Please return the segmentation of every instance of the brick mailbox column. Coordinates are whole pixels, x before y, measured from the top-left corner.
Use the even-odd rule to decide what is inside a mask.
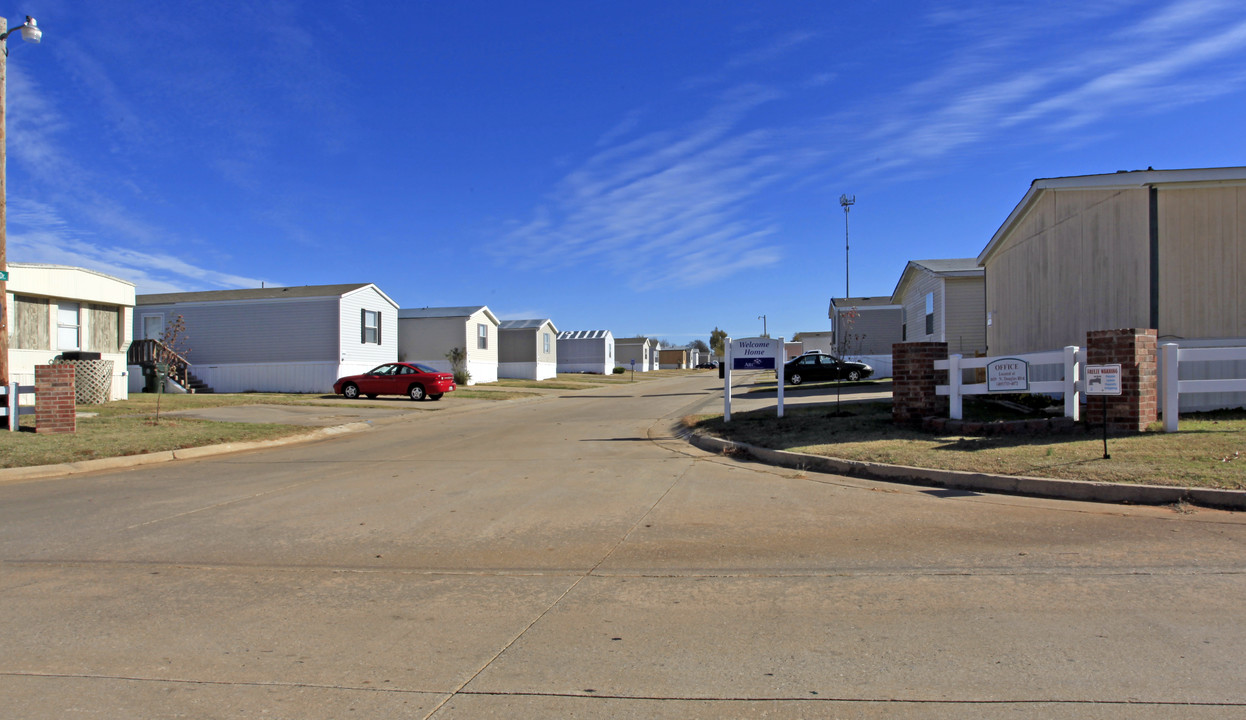
[[[76,431],[75,380],[75,369],[73,365],[61,364],[35,366],[36,408],[36,433],[72,433]]]
[[[1087,365],[1121,364],[1121,396],[1088,396],[1086,418],[1089,422],[1097,424],[1102,420],[1101,402],[1106,398],[1107,406],[1107,426],[1109,432],[1139,432],[1158,419],[1157,390],[1157,334],[1155,329],[1118,329],[1087,332]]]
[[[893,422],[900,424],[917,424],[927,417],[947,414],[949,405],[948,397],[935,395],[936,384],[946,381],[946,371],[935,371],[933,362],[948,358],[946,342],[910,342],[893,344]]]

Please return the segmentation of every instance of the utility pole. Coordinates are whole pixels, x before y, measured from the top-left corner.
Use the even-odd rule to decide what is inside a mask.
[[[762,337],[768,337],[767,320],[767,316],[763,314],[757,317],[763,320],[763,332]]]
[[[6,100],[6,79],[8,48],[7,39],[11,33],[8,28],[7,19],[0,17],[0,385],[7,385],[9,381],[9,329],[7,323],[8,310],[7,305],[7,281],[8,277],[6,259],[7,232],[6,143]],[[33,17],[27,16],[25,23],[14,28],[13,32],[20,30],[24,40],[31,43],[40,43],[42,33]],[[7,422],[16,423],[17,417],[10,417]]]

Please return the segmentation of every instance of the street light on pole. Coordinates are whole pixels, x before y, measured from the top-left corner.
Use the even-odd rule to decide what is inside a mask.
[[[763,320],[763,332],[762,337],[768,337],[767,320],[767,316],[763,314],[757,317]]]
[[[7,385],[9,381],[9,329],[7,323],[8,312],[7,305],[7,271],[6,256],[7,234],[7,169],[5,100],[8,50],[7,39],[12,32],[20,29],[22,37],[26,42],[37,43],[41,41],[42,33],[33,17],[26,15],[26,22],[10,31],[7,24],[7,19],[0,17],[0,385]],[[16,422],[16,418],[9,418],[8,422]]]

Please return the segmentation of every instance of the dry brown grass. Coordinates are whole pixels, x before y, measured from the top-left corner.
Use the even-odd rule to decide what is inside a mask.
[[[721,416],[705,416],[696,420],[695,427],[720,437],[769,448],[855,460],[941,469],[1125,483],[1246,489],[1246,411],[1197,414],[1182,418],[1180,433],[1151,432],[1108,438],[1109,461],[1104,459],[1102,437],[1094,433],[1065,435],[973,437],[934,434],[896,426],[891,422],[889,403],[847,404],[844,409],[857,414],[834,418],[832,406],[790,408],[784,418],[776,418],[773,410],[733,414],[731,423],[723,424]]]

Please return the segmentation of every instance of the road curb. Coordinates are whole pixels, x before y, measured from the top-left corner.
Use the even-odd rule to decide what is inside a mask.
[[[0,469],[0,484],[40,479],[91,472],[122,469],[180,460],[188,460],[253,450],[264,449],[312,441],[346,433],[364,430],[373,427],[371,422],[357,422],[342,425],[319,428],[311,431],[279,438],[256,441],[218,444],[135,455],[104,458],[60,464]]]
[[[763,463],[795,469],[816,471],[884,481],[961,490],[1008,494],[1055,499],[1141,505],[1168,505],[1182,502],[1228,510],[1246,510],[1246,491],[1146,485],[1136,485],[943,470],[846,460],[837,458],[769,449],[714,437],[683,428],[683,434],[692,445],[709,452],[746,455]]]

